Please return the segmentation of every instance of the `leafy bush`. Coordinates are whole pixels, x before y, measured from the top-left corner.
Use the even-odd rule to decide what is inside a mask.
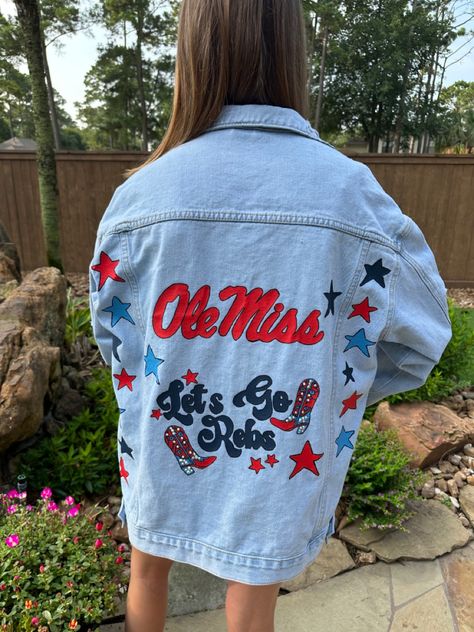
[[[456,390],[470,386],[474,384],[474,310],[460,308],[455,305],[452,299],[448,296],[448,308],[453,332],[452,337],[438,363],[433,369],[424,385],[419,388],[388,396],[385,400],[391,403],[417,400],[437,402],[446,397]],[[364,417],[371,420],[380,401],[367,408]]]
[[[98,624],[105,616],[114,612],[117,591],[124,591],[128,579],[123,573],[122,545],[116,546],[110,531],[104,532],[104,524],[88,513],[82,512],[72,496],[67,496],[59,506],[53,501],[51,489],[47,487],[42,490],[36,506],[25,504],[26,492],[19,493],[14,489],[0,497],[0,628],[9,632],[77,630],[83,629],[82,624]]]
[[[360,516],[363,529],[373,527],[381,529],[394,527],[406,531],[402,523],[413,514],[405,505],[408,498],[418,498],[417,488],[426,481],[426,473],[419,470],[413,470],[409,468],[410,455],[405,451],[394,430],[378,431],[372,423],[364,423],[360,428],[345,482],[342,496],[348,503],[347,514],[351,522]]]
[[[18,466],[21,472],[25,474],[30,488],[39,489],[49,484],[59,496],[64,497],[69,493],[78,496],[88,493],[92,494],[109,493],[111,481],[117,480],[117,455],[116,440],[118,420],[118,409],[109,367],[99,367],[92,370],[92,379],[85,385],[85,394],[90,400],[90,405],[64,425],[52,436],[47,436],[21,454]]]
[[[87,337],[93,342],[93,333],[91,323],[89,302],[87,297],[73,297],[72,290],[69,286],[67,293],[66,321],[65,334],[65,341],[66,345],[70,346],[77,342],[83,336]]]

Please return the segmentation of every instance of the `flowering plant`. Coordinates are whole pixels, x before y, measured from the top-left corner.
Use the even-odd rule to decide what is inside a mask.
[[[111,531],[104,528],[104,524],[89,513],[84,512],[72,496],[68,496],[58,505],[52,499],[52,491],[48,486],[42,490],[36,506],[26,504],[26,492],[19,492],[14,489],[0,495],[0,631],[11,632],[28,632],[35,630],[42,632],[85,629],[81,623],[99,623],[107,615],[114,612],[116,593],[125,589],[126,579],[123,572],[122,544],[117,547],[111,535]]]

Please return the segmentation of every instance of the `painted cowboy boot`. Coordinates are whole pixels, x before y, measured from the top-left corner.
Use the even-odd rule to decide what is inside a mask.
[[[277,427],[285,431],[289,431],[297,428],[297,433],[302,434],[307,428],[310,422],[311,412],[320,392],[320,388],[318,383],[315,379],[307,378],[301,382],[296,395],[295,402],[292,412],[286,419],[282,420],[272,417],[269,421]]]
[[[213,456],[203,457],[198,455],[191,445],[186,433],[182,427],[175,425],[171,425],[165,430],[164,437],[166,443],[175,456],[182,470],[188,475],[195,473],[193,467],[202,469],[207,467],[215,461],[217,457]]]

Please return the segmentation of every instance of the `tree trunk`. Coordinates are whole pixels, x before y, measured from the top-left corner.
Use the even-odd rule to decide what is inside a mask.
[[[145,95],[145,88],[143,78],[143,61],[142,50],[143,28],[143,18],[142,7],[140,7],[138,13],[137,36],[136,52],[137,56],[137,78],[141,113],[142,127],[142,141],[141,143],[143,151],[148,151],[148,120]]]
[[[41,43],[41,28],[37,0],[14,0],[17,10],[31,82],[32,94],[32,107],[37,147],[37,163],[42,221],[46,252],[48,265],[58,267],[63,273],[63,268],[60,254],[58,198],[57,178],[52,125],[49,110]]]
[[[325,25],[323,31],[322,50],[320,68],[319,82],[319,86],[317,98],[315,118],[315,123],[314,127],[318,130],[319,129],[323,95],[325,74],[325,63],[326,59],[327,49],[328,36],[329,30],[327,25]]]
[[[41,31],[41,45],[46,82],[48,94],[48,99],[53,132],[54,141],[56,150],[61,149],[61,144],[59,128],[56,109],[54,99],[54,93],[50,73],[43,33]]]

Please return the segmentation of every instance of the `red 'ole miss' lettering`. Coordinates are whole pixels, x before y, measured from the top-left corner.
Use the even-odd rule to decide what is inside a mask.
[[[161,338],[171,337],[181,328],[182,335],[189,340],[198,336],[208,338],[217,333],[223,337],[230,333],[235,340],[239,339],[245,330],[246,339],[252,342],[256,341],[269,342],[276,340],[283,343],[299,342],[308,345],[316,344],[324,338],[324,331],[319,331],[319,318],[321,311],[313,309],[299,327],[297,319],[298,313],[297,308],[291,308],[286,311],[282,302],[276,302],[280,295],[278,289],[271,289],[264,293],[261,288],[255,288],[249,291],[243,286],[228,286],[219,291],[219,297],[223,302],[233,297],[233,301],[218,326],[216,323],[222,314],[217,307],[208,305],[211,290],[209,285],[203,285],[191,299],[188,285],[184,283],[176,283],[167,287],[162,293],[155,304],[152,317],[153,329],[156,335]],[[163,325],[166,308],[177,299],[172,318],[167,326]]]

